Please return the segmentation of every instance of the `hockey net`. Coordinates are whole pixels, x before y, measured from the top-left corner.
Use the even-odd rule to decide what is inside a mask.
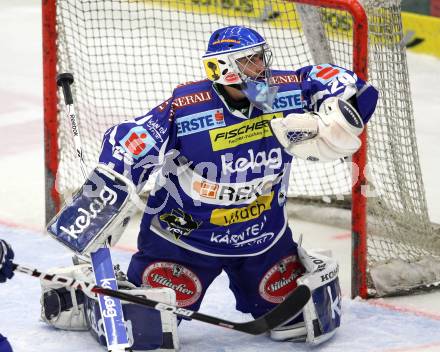
[[[204,51],[210,33],[220,27],[236,24],[247,25],[263,34],[274,52],[274,68],[290,69],[311,64],[329,62],[355,70],[361,77],[367,73],[355,67],[354,57],[365,55],[353,35],[356,28],[366,27],[347,11],[359,11],[358,2],[349,0],[301,0],[302,4],[279,0],[108,0],[50,0],[43,2],[45,101],[47,219],[53,216],[61,201],[83,183],[71,141],[70,126],[63,112],[63,105],[55,85],[55,75],[60,72],[72,72],[75,78],[74,95],[86,163],[92,168],[96,163],[103,134],[107,128],[120,121],[145,114],[150,109],[169,97],[177,84],[205,78],[200,58]],[[367,169],[368,186],[359,181],[355,186],[358,195],[353,201],[353,223],[367,221],[367,233],[363,234],[353,224],[353,296],[382,295],[401,293],[422,286],[428,286],[440,281],[439,272],[440,238],[430,225],[419,163],[410,90],[400,14],[400,0],[364,0],[362,4],[368,17],[368,43],[368,79],[380,92],[379,104],[368,127],[368,162],[365,166],[362,156],[351,162],[315,163],[294,160],[289,195],[293,199],[325,200],[329,207],[351,201],[353,173]],[[368,200],[368,216],[358,207],[360,191]]]

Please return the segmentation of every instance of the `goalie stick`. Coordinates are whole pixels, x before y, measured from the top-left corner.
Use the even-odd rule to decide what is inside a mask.
[[[149,307],[156,310],[170,312],[178,316],[191,319],[253,335],[259,335],[275,328],[290,320],[301,311],[310,298],[311,294],[310,289],[304,285],[300,285],[285,298],[283,302],[279,304],[273,309],[264,315],[254,320],[246,322],[235,322],[216,317],[168,304],[163,303],[150,299],[133,295],[117,290],[109,289],[98,286],[88,282],[81,281],[55,274],[46,273],[14,263],[13,266],[14,270],[31,276],[60,284],[67,288],[72,288],[118,298],[125,301]]]
[[[108,350],[113,352],[124,351],[129,347],[129,342],[126,330],[121,303],[118,299],[111,299],[115,314],[111,316],[104,314],[108,302],[105,300],[103,294],[99,298],[99,305],[103,319],[103,323],[106,341]],[[70,85],[75,81],[71,73],[62,73],[57,76],[57,85],[62,88],[64,99],[68,113],[68,117],[70,121],[74,144],[76,151],[76,156],[79,161],[82,174],[85,179],[87,179],[87,170],[83,155],[81,139],[75,111],[73,103],[73,98]],[[110,289],[117,289],[117,284],[113,269],[113,266],[109,249],[104,247],[90,254],[91,258],[91,262],[96,282]]]

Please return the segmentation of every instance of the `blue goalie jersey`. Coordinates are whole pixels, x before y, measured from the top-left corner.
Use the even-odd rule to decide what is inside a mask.
[[[272,80],[279,88],[271,111],[263,111],[251,105],[243,110],[235,110],[229,106],[214,83],[207,80],[189,83],[176,88],[170,98],[143,116],[116,125],[105,133],[99,161],[131,179],[140,190],[152,173],[157,179],[148,199],[141,225],[144,234],[154,233],[180,246],[202,254],[218,256],[243,256],[256,255],[267,250],[276,243],[287,227],[287,219],[285,208],[287,186],[292,156],[286,153],[273,135],[269,126],[270,120],[282,118],[288,114],[317,111],[322,101],[331,96],[337,96],[346,99],[355,98],[357,109],[366,124],[374,110],[378,96],[377,90],[351,72],[336,66],[327,64],[305,67],[296,71],[272,71]],[[138,245],[142,250],[142,237]]]

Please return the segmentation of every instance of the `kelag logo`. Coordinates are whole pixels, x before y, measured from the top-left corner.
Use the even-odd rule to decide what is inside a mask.
[[[176,121],[177,129],[177,136],[183,136],[192,134],[211,129],[225,126],[223,111],[223,109],[215,109],[194,114],[178,118]]]
[[[249,170],[260,169],[263,167],[266,167],[270,169],[277,169],[281,167],[282,163],[281,148],[275,148],[268,151],[263,150],[255,153],[253,149],[248,149],[248,157],[247,155],[236,158],[233,153],[228,153],[221,155],[222,167],[222,173],[226,175],[236,172],[241,172]]]

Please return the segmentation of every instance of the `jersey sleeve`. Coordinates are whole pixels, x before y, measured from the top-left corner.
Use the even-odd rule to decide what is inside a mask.
[[[150,174],[163,164],[165,158],[168,152],[174,148],[176,141],[176,135],[175,126],[173,122],[173,116],[172,97],[166,101],[153,109],[145,115],[117,124],[106,131],[103,139],[99,158],[99,162],[110,167],[118,173],[127,177],[140,189],[147,180]]]
[[[335,96],[354,103],[364,122],[367,123],[374,111],[378,100],[378,91],[370,84],[362,80],[354,73],[348,70],[338,66],[330,64],[323,64],[319,65],[307,66],[298,70],[297,73],[302,78],[301,83],[302,94],[306,107],[310,111],[317,111],[324,100]]]

